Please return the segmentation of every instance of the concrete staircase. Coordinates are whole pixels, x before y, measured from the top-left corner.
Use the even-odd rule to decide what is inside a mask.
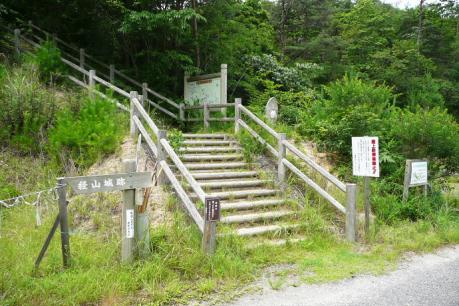
[[[240,145],[234,138],[225,134],[184,134],[185,141],[179,151],[181,159],[190,172],[207,194],[221,199],[221,218],[218,228],[218,235],[235,234],[241,236],[261,236],[270,244],[282,244],[286,242],[286,234],[289,235],[299,227],[297,220],[297,209],[294,203],[285,199],[282,192],[275,186],[275,182],[253,164],[245,163]],[[197,195],[188,190],[190,196],[195,203],[198,199]]]

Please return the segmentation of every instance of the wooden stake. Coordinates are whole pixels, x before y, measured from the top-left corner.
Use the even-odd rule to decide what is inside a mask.
[[[134,257],[135,235],[135,216],[136,212],[135,207],[135,189],[129,189],[123,191],[122,216],[122,239],[121,260],[123,263],[127,263],[132,262]],[[137,167],[135,160],[123,160],[124,172],[135,172]]]
[[[351,242],[356,242],[357,232],[356,205],[356,201],[357,185],[355,184],[346,184],[346,223],[345,227],[346,235],[346,239]]]
[[[364,177],[364,196],[365,216],[365,234],[368,238],[369,233],[370,221],[370,213],[371,209],[370,198],[370,177],[365,176],[367,177]]]
[[[69,233],[68,218],[67,211],[66,190],[66,186],[63,179],[58,179],[58,190],[57,188],[58,193],[59,215],[59,219],[61,234],[61,243],[63,259],[63,264],[65,268],[70,267],[70,250]]]

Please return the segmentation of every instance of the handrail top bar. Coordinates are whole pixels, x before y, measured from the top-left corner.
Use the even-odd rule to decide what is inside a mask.
[[[314,161],[305,154],[302,152],[287,140],[283,140],[282,143],[295,155],[321,174],[325,178],[332,183],[341,190],[341,191],[346,192],[346,184],[342,182],[336,177]]]
[[[179,104],[176,103],[170,99],[156,92],[148,87],[145,89],[150,93],[157,97],[158,98],[168,102],[168,103],[177,108],[180,108]]]
[[[206,195],[206,194],[200,185],[198,184],[189,171],[175,152],[171,145],[169,143],[167,139],[163,138],[159,140],[164,149],[169,156],[182,174],[188,182],[193,190],[197,195],[202,202],[205,203]]]
[[[245,107],[243,105],[239,104],[238,106],[240,109],[241,110],[253,120],[266,130],[274,137],[279,140],[280,138],[279,133],[277,133],[274,129],[270,127],[253,113]]]
[[[131,100],[135,107],[138,111],[143,119],[146,121],[148,125],[152,130],[156,137],[158,137],[159,131],[159,129],[148,114],[147,113],[139,101],[138,98],[133,97]]]

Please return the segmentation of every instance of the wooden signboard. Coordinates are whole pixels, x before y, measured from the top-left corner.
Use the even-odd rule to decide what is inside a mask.
[[[184,80],[184,100],[190,103],[197,103],[199,106],[205,103],[210,104],[223,104],[227,103],[227,64],[221,64],[221,72],[211,74],[192,76],[185,75]]]
[[[220,200],[217,198],[207,198],[206,201],[206,221],[219,221],[220,219]]]
[[[408,159],[410,160],[406,160],[405,175],[404,182],[403,197],[403,201],[407,201],[409,193],[409,188],[419,186],[424,186],[424,195],[427,195],[428,179],[428,161],[419,159],[417,160],[412,160]]]
[[[72,188],[76,194],[88,194],[98,192],[107,192],[139,188],[151,187],[152,183],[152,172],[133,172],[131,173],[124,173],[104,175],[69,177],[62,178],[62,180]]]

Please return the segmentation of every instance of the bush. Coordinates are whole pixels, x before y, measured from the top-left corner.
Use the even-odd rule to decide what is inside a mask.
[[[120,123],[123,119],[114,104],[105,100],[98,98],[91,98],[88,96],[82,103],[81,109],[76,113],[66,109],[57,114],[56,125],[49,131],[49,153],[62,163],[67,163],[69,159],[74,162],[77,167],[86,167],[92,164],[104,155],[114,152],[119,146],[123,136],[124,128]]]
[[[19,150],[26,152],[37,152],[41,150],[44,141],[46,129],[52,124],[56,110],[57,101],[55,96],[40,83],[39,74],[36,67],[29,63],[6,71],[0,79],[0,142],[4,145],[9,145]]]
[[[61,60],[61,52],[52,41],[47,41],[39,47],[34,56],[29,59],[38,66],[40,73],[40,77],[43,81],[48,82],[52,82],[56,76],[58,76],[64,73],[66,68]]]
[[[397,109],[393,110],[389,120],[385,123],[388,131],[388,138],[396,140],[398,144],[395,149],[407,158],[428,158],[431,162],[431,166],[432,170],[440,170],[444,169],[448,172],[455,172],[459,167],[459,125],[452,115],[448,114],[446,109],[437,108],[429,109],[423,109],[419,107],[414,111]]]

